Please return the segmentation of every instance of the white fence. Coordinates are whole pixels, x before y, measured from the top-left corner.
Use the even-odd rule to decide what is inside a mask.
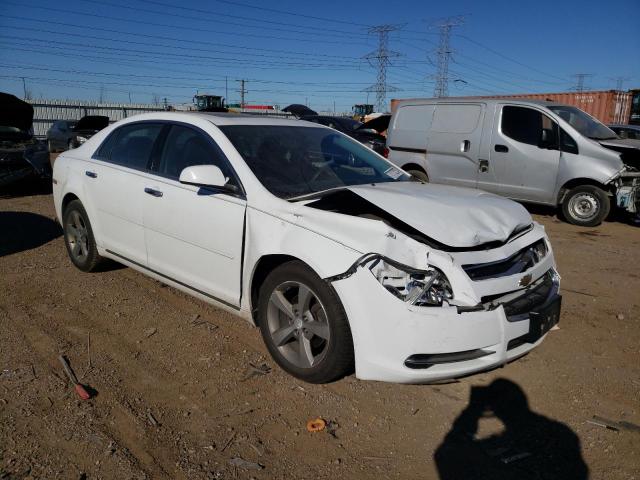
[[[86,115],[99,115],[108,116],[111,122],[141,113],[164,110],[162,105],[145,104],[103,103],[89,101],[67,100],[29,100],[34,109],[34,114],[33,127],[35,136],[40,137],[44,137],[47,131],[55,120],[78,120]]]

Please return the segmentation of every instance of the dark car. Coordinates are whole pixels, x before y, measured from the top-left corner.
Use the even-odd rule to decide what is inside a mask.
[[[386,156],[385,137],[373,129],[367,128],[367,124],[352,119],[348,117],[313,115],[303,115],[299,119],[324,125],[339,131],[351,137],[382,155]]]
[[[640,125],[608,125],[608,127],[616,133],[620,138],[627,139],[633,139],[640,140]]]
[[[54,123],[47,132],[47,141],[50,152],[58,150],[66,150],[75,148],[83,143],[89,138],[99,131],[109,125],[109,118],[105,116],[88,115],[83,117],[79,120],[59,120]]]
[[[51,174],[51,166],[49,160],[49,154],[45,143],[36,139],[32,133],[34,109],[31,105],[10,94],[0,93],[0,187],[4,186],[26,177],[33,175],[48,178]]]

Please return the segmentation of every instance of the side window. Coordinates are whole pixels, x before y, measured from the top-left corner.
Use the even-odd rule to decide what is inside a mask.
[[[567,133],[562,129],[560,129],[560,143],[561,151],[574,154],[578,154],[579,153],[577,144],[573,138]]]
[[[214,165],[219,167],[227,178],[234,178],[230,167],[222,151],[201,133],[193,129],[178,125],[173,125],[166,137],[160,158],[158,169],[160,175],[174,179],[178,179],[183,169],[195,165]]]
[[[110,150],[109,161],[131,168],[141,170],[146,170],[154,144],[162,128],[160,124],[141,123],[126,125],[116,130],[112,135],[118,134]],[[105,148],[110,139],[110,137],[105,143]],[[99,153],[102,154],[102,145]]]
[[[557,124],[547,116],[534,109],[524,107],[512,106],[504,106],[502,110],[501,128],[502,133],[513,140],[543,148],[553,148],[557,149]]]
[[[109,161],[111,153],[115,144],[117,140],[120,129],[117,129],[110,134],[102,143],[96,151],[92,157],[93,158],[98,160]]]

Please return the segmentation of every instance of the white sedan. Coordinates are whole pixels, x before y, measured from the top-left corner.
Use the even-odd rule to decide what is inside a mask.
[[[481,191],[421,183],[357,141],[331,129],[307,122],[228,114],[161,112],[123,119],[98,133],[79,148],[61,154],[54,165],[54,201],[71,261],[82,271],[93,271],[104,257],[123,263],[156,279],[234,313],[259,327],[272,358],[287,372],[308,382],[329,382],[354,371],[362,379],[417,383],[452,378],[499,366],[528,352],[542,341],[548,330],[558,321],[560,309],[559,282],[552,251],[544,231],[519,204]]]

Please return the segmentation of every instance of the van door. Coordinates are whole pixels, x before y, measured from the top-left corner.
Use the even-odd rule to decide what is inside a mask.
[[[478,188],[519,200],[543,203],[554,203],[553,195],[555,188],[560,157],[558,138],[559,127],[555,121],[536,108],[525,106],[500,104],[494,120],[490,150],[490,160],[487,165],[480,169],[478,177]]]
[[[430,181],[473,188],[476,187],[477,174],[479,165],[479,156],[485,105],[481,104],[442,103],[436,105],[432,123],[427,135],[427,171]]]

